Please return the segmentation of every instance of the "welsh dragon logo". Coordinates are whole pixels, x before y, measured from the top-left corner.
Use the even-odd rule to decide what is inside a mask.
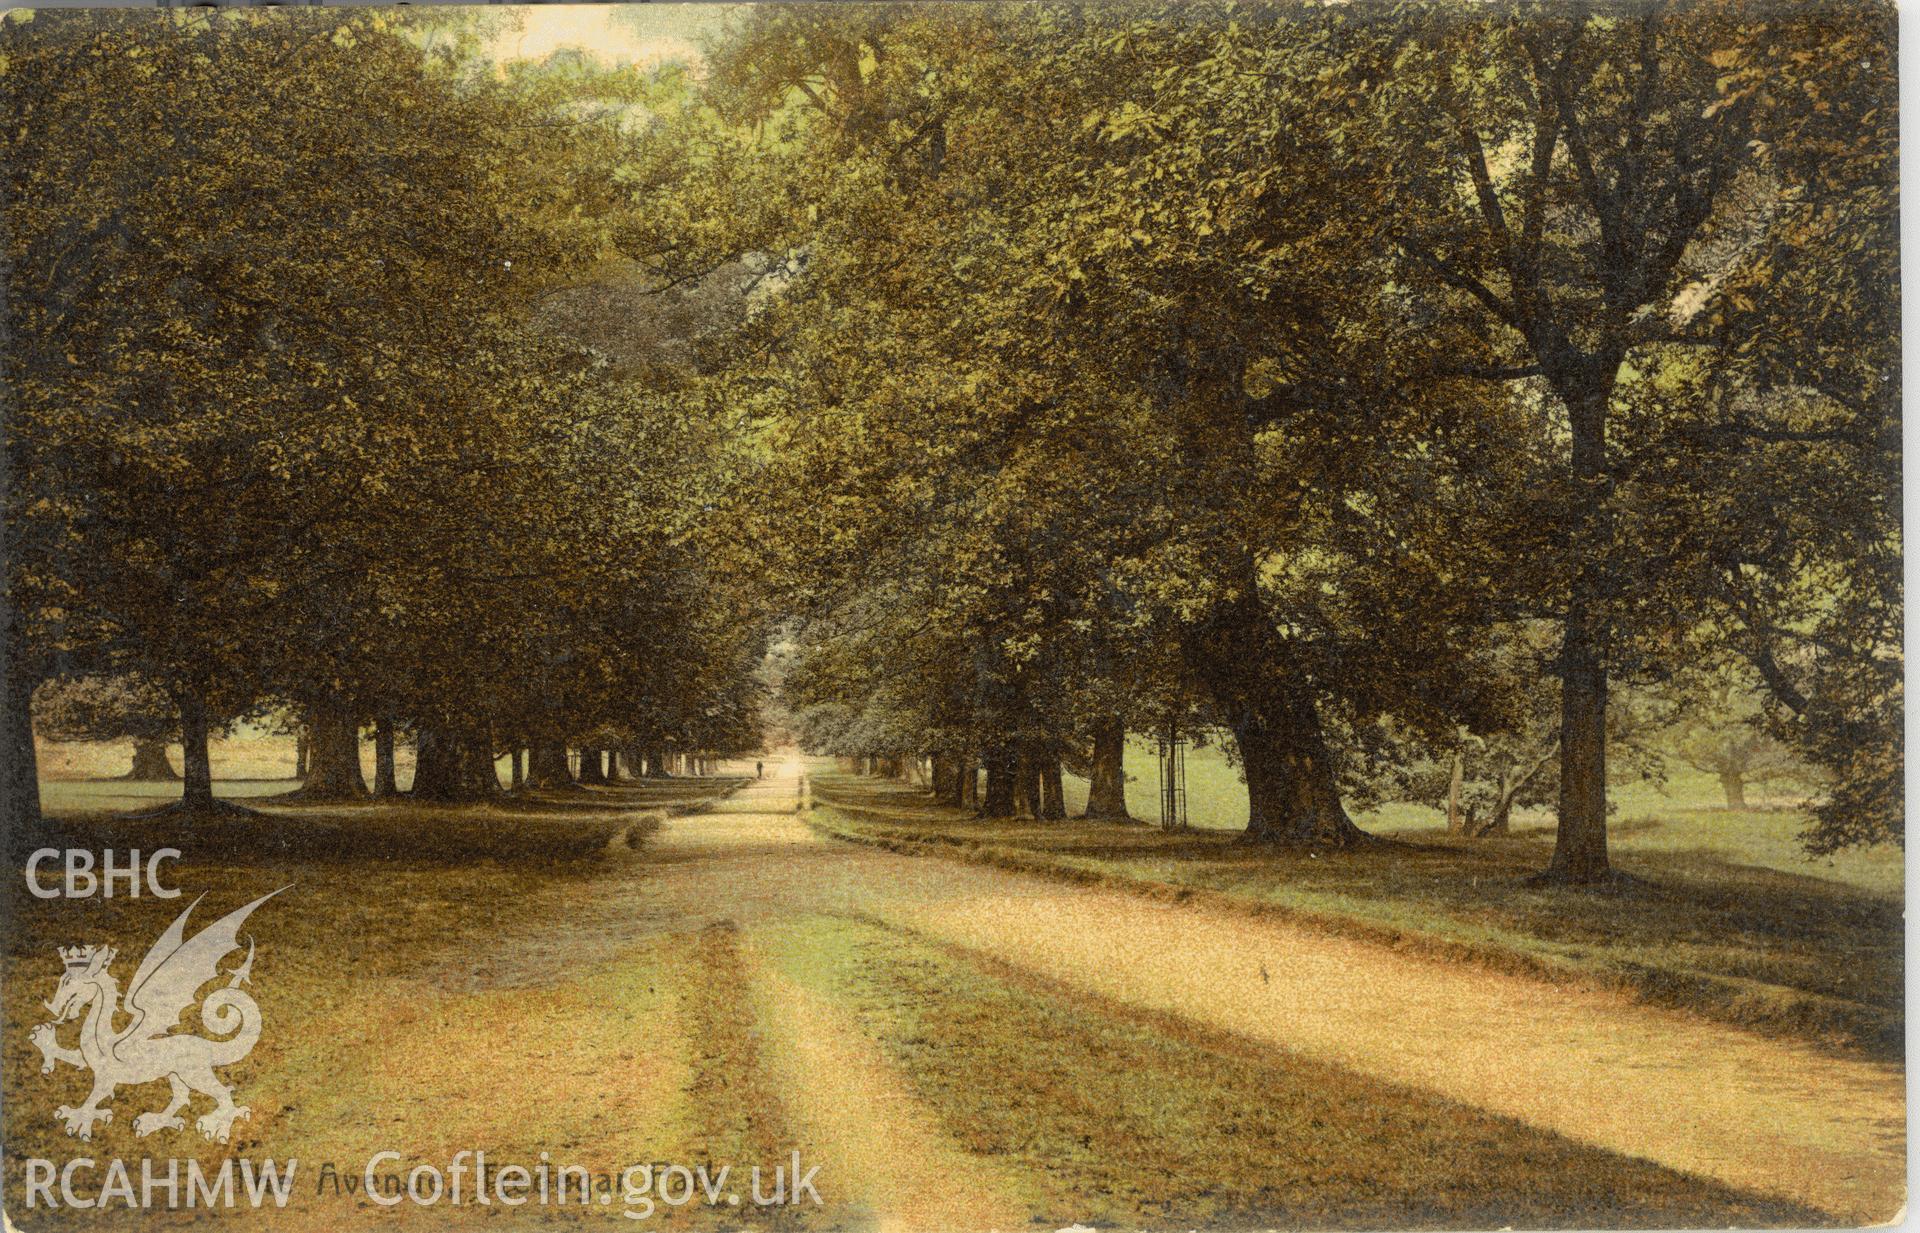
[[[33,1029],[30,1038],[44,1056],[43,1074],[62,1062],[93,1073],[93,1090],[80,1107],[62,1106],[55,1113],[69,1134],[90,1141],[95,1122],[111,1122],[114,1113],[102,1104],[122,1085],[140,1085],[168,1079],[172,1098],[163,1110],[139,1114],[132,1123],[137,1136],[185,1126],[181,1114],[195,1091],[215,1100],[215,1107],[195,1121],[205,1138],[227,1143],[234,1120],[250,1116],[249,1107],[234,1104],[231,1090],[215,1072],[244,1058],[260,1039],[261,1013],[253,998],[238,987],[250,983],[253,948],[249,937],[245,961],[223,973],[216,965],[239,946],[239,926],[276,890],[232,912],[186,940],[186,923],[199,898],[187,907],[153,945],[132,976],[123,1008],[119,986],[109,968],[117,952],[108,946],[60,948],[65,971],[47,1008],[56,1018]],[[200,1024],[217,1039],[174,1030],[202,986],[225,974],[227,984],[208,993],[199,1004]],[[55,1037],[58,1026],[85,1013],[77,1048],[63,1047]]]

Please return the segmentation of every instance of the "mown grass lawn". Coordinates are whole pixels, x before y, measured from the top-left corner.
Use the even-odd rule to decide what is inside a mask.
[[[71,811],[9,838],[4,979],[8,993],[0,1045],[9,1213],[24,1229],[204,1223],[204,1211],[20,1211],[24,1160],[111,1159],[195,1160],[211,1174],[226,1158],[300,1160],[287,1211],[222,1211],[216,1221],[319,1231],[361,1219],[420,1229],[514,1211],[375,1206],[364,1194],[320,1186],[323,1165],[353,1176],[380,1150],[402,1153],[394,1168],[446,1163],[457,1150],[485,1150],[496,1166],[554,1160],[616,1173],[631,1163],[703,1159],[711,1141],[686,1085],[708,981],[689,940],[608,929],[582,936],[567,929],[630,869],[662,809],[689,806],[737,782],[713,780],[527,795],[480,807],[376,803],[262,807],[254,817],[136,819]],[[257,943],[251,986],[265,1023],[258,1047],[221,1073],[250,1111],[226,1145],[203,1140],[190,1121],[210,1103],[196,1096],[185,1129],[136,1138],[133,1116],[166,1103],[165,1084],[123,1088],[107,1102],[117,1115],[85,1143],[64,1134],[53,1109],[85,1098],[89,1077],[64,1064],[47,1074],[29,1036],[62,973],[56,947],[112,943],[122,987],[161,930],[201,893],[188,934],[252,898],[284,886],[245,926]],[[183,851],[163,876],[182,898],[31,899],[18,872],[36,846]],[[620,1197],[610,1206],[541,1208],[539,1219],[617,1220]],[[696,1205],[654,1217],[671,1228],[725,1223],[724,1215]]]
[[[1647,999],[1742,1024],[1888,1058],[1902,1050],[1904,973],[1902,896],[1852,881],[1776,869],[1774,840],[1754,841],[1751,863],[1698,841],[1699,819],[1636,818],[1617,824],[1616,863],[1638,880],[1617,893],[1538,889],[1525,883],[1550,854],[1551,830],[1527,825],[1511,837],[1468,842],[1435,830],[1390,832],[1386,842],[1349,852],[1290,852],[1239,844],[1233,831],[1197,828],[1184,832],[1103,823],[981,820],[931,804],[926,794],[879,780],[819,775],[815,822],[841,834],[901,848],[937,851],[1162,894],[1206,893],[1250,910],[1282,912],[1326,927],[1553,977],[1624,987]],[[1737,822],[1723,817],[1722,838],[1739,833]]]
[[[1038,1227],[1057,1227],[1066,1212],[1080,1225],[1121,1228],[1719,1227],[1819,1221],[1818,1215],[1560,1138],[1518,1123],[1302,1058],[1278,1055],[1106,1002],[873,922],[820,916],[766,941],[786,975],[849,1008],[959,1147],[994,1164]]]
[[[1853,850],[1826,857],[1809,857],[1797,839],[1807,820],[1789,789],[1770,799],[1759,789],[1749,794],[1757,807],[1739,810],[1726,809],[1718,782],[1707,774],[1676,764],[1661,783],[1637,781],[1609,789],[1615,812],[1609,846],[1626,857],[1639,852],[1693,852],[1704,858],[1826,879],[1895,897],[1904,894],[1904,853],[1890,845]],[[1248,805],[1245,781],[1216,744],[1186,751],[1189,823],[1195,829],[1237,831],[1246,826]],[[1141,820],[1158,821],[1158,768],[1154,746],[1136,736],[1128,744],[1125,761],[1130,809]],[[1414,803],[1394,802],[1356,817],[1362,828],[1378,834],[1407,835],[1445,829],[1442,812]],[[1514,821],[1519,832],[1536,834],[1552,825],[1551,811],[1521,811]],[[1068,775],[1065,790],[1070,813],[1084,811],[1087,781]]]
[[[196,921],[289,883],[248,925],[260,942],[252,982],[268,1027],[258,1048],[223,1073],[252,1113],[224,1146],[184,1133],[136,1139],[131,1116],[165,1100],[161,1084],[123,1090],[110,1102],[119,1115],[85,1145],[64,1135],[51,1110],[82,1095],[86,1078],[68,1067],[45,1075],[27,1036],[60,970],[54,947],[89,941],[119,944],[123,975],[185,901],[122,898],[39,902],[10,891],[5,973],[10,990],[0,1052],[9,1194],[20,1195],[24,1159],[192,1158],[211,1171],[229,1156],[302,1161],[287,1211],[219,1213],[213,1222],[316,1231],[364,1223],[423,1230],[486,1219],[503,1228],[618,1220],[623,1204],[480,1211],[376,1206],[364,1195],[319,1188],[323,1164],[351,1175],[378,1151],[441,1167],[462,1149],[484,1148],[496,1164],[553,1159],[607,1172],[635,1162],[774,1163],[802,1139],[794,1111],[840,1080],[784,1070],[771,1059],[783,1043],[764,1017],[766,966],[845,1013],[957,1151],[1003,1182],[1012,1227],[1403,1227],[1780,1225],[1814,1222],[1819,1216],[1327,1065],[1280,1055],[1086,994],[875,922],[812,914],[762,928],[642,922],[649,904],[649,823],[635,809],[713,793],[719,784],[558,792],[484,807],[266,805],[258,815],[199,822],[70,816],[14,841],[10,860],[34,843],[185,849],[168,880],[208,897]],[[820,1143],[827,1208],[659,1207],[647,1222],[687,1231],[748,1226],[798,1233],[872,1227],[836,1180],[832,1141]],[[25,1213],[27,1228],[124,1228],[127,1211]],[[204,1212],[144,1214],[143,1227],[204,1225]],[[885,1130],[888,1109],[855,1105],[854,1115]]]

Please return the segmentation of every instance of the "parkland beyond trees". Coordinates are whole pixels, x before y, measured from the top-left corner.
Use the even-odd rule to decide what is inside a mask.
[[[1515,807],[1551,804],[1559,825],[1547,882],[1607,882],[1607,788],[1658,728],[1695,760],[1763,756],[1812,786],[1814,851],[1903,837],[1894,18],[1873,3],[1788,7],[1703,3],[1522,5],[751,6],[730,17],[698,65],[639,70],[571,56],[503,70],[475,55],[474,19],[294,14],[46,14],[5,24],[0,88],[23,121],[9,136],[9,721],[18,750],[32,687],[56,676],[142,680],[174,700],[194,800],[208,725],[269,706],[299,713],[311,734],[313,794],[359,794],[358,734],[416,734],[419,795],[488,795],[497,752],[528,748],[530,782],[567,777],[566,748],[628,750],[628,767],[755,742],[764,680],[809,748],[930,769],[936,793],[988,816],[1062,816],[1066,772],[1091,780],[1090,816],[1124,819],[1127,734],[1217,734],[1247,778],[1250,840],[1329,848],[1368,842],[1348,808],[1388,793],[1442,803],[1463,834],[1503,831]]]

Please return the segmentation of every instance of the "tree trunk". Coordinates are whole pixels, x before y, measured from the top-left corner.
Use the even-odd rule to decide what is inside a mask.
[[[1045,820],[1062,820],[1066,816],[1064,800],[1064,777],[1057,742],[1035,743],[1032,754],[1035,773],[1036,817]]]
[[[330,699],[308,707],[309,769],[300,793],[303,798],[321,800],[350,800],[364,798],[368,794],[360,763],[357,723],[353,715],[336,701]]]
[[[655,746],[649,749],[645,756],[645,777],[651,779],[667,778],[669,774],[667,768],[667,755],[663,747]]]
[[[1579,491],[1578,522],[1567,530],[1573,569],[1560,658],[1562,690],[1561,769],[1555,849],[1541,881],[1580,884],[1602,883],[1612,878],[1607,847],[1606,724],[1608,685],[1605,626],[1600,606],[1606,587],[1604,576],[1612,546],[1605,436],[1607,408],[1620,360],[1596,356],[1585,368],[1565,373],[1555,384],[1570,417],[1572,477]]]
[[[520,790],[525,784],[525,751],[523,747],[516,745],[510,755],[510,786],[512,790]]]
[[[952,759],[943,753],[936,752],[931,757],[930,788],[935,799],[941,803],[952,804],[957,803],[958,787]]]
[[[1509,783],[1509,772],[1504,770],[1497,775],[1495,805],[1484,823],[1477,822],[1471,809],[1466,814],[1465,833],[1471,838],[1510,834],[1511,814],[1518,797],[1525,788],[1556,755],[1558,738],[1557,733],[1547,753]]]
[[[979,810],[982,817],[1006,817],[1014,814],[1015,802],[1016,758],[1010,749],[1003,748],[990,751],[986,758],[986,791]]]
[[[588,747],[580,749],[579,758],[579,782],[586,784],[604,784],[608,781],[603,768],[602,753],[601,749]]]
[[[414,797],[427,800],[450,800],[458,796],[459,756],[453,736],[447,729],[428,723],[418,723],[415,732],[416,759],[414,774],[410,791]]]
[[[979,767],[969,758],[964,757],[959,760],[956,775],[958,788],[957,803],[961,809],[976,810],[980,807],[979,776]]]
[[[1126,800],[1124,762],[1126,738],[1125,724],[1117,717],[1100,720],[1094,731],[1088,802],[1085,816],[1091,820],[1130,821]]]
[[[1605,723],[1607,700],[1607,679],[1584,605],[1578,602],[1568,619],[1562,652],[1561,774],[1555,848],[1543,880],[1588,885],[1611,879],[1607,842],[1606,759]]]
[[[1450,822],[1449,830],[1470,839],[1477,839],[1495,835],[1504,835],[1509,832],[1512,805],[1526,779],[1522,779],[1509,787],[1506,772],[1498,776],[1494,807],[1485,819],[1479,817],[1474,807],[1465,807],[1457,831]]]
[[[499,795],[501,788],[496,763],[495,750],[490,728],[481,728],[465,734],[460,746],[462,755],[460,785],[462,800],[487,800]]]
[[[166,742],[155,738],[134,738],[132,766],[124,778],[135,781],[177,781],[180,777],[173,769],[168,759]]]
[[[1447,829],[1449,833],[1462,834],[1468,830],[1468,821],[1462,810],[1462,798],[1464,771],[1464,756],[1462,751],[1456,750],[1453,755],[1447,809]]]
[[[1286,677],[1285,649],[1259,596],[1257,570],[1250,554],[1241,563],[1238,594],[1191,635],[1185,652],[1235,737],[1248,787],[1249,821],[1244,837],[1249,841],[1320,847],[1345,847],[1367,842],[1368,836],[1354,825],[1340,800],[1334,763],[1312,698]]]
[[[211,811],[214,807],[209,750],[209,721],[203,696],[197,689],[189,689],[177,700],[180,711],[183,752],[183,783],[182,802],[187,809]]]
[[[1744,809],[1748,807],[1745,792],[1745,777],[1737,771],[1727,771],[1719,774],[1719,779],[1725,795],[1727,807],[1731,809]]]
[[[484,731],[458,731],[448,728],[422,724],[416,734],[417,757],[412,795],[418,799],[450,803],[484,801],[498,794],[499,788],[498,776],[494,768],[492,742]]]
[[[6,684],[5,789],[4,818],[11,835],[18,836],[38,827],[41,818],[36,749],[32,730],[31,700],[35,682],[16,655],[7,666]]]
[[[1040,770],[1040,817],[1047,820],[1063,820],[1066,816],[1064,793],[1063,771],[1060,759],[1057,755],[1050,754],[1042,760]]]
[[[1020,741],[1015,759],[1012,807],[1012,817],[1024,820],[1037,818],[1040,814],[1040,766],[1030,742]]]
[[[1275,721],[1263,715],[1244,716],[1232,727],[1249,784],[1248,840],[1306,846],[1344,847],[1363,842],[1366,837],[1351,821],[1340,799],[1332,756],[1326,746],[1312,704],[1291,698],[1280,704],[1294,712]]]
[[[294,779],[304,780],[308,775],[310,751],[308,729],[303,725],[296,731],[296,741]]]
[[[375,768],[373,795],[378,798],[391,798],[398,795],[395,758],[395,722],[391,717],[383,716],[376,719],[374,736]]]
[[[527,772],[528,786],[547,789],[569,786],[574,782],[564,744],[552,742],[539,742],[531,748]]]
[[[1506,835],[1510,833],[1511,814],[1518,787],[1511,791],[1502,792],[1497,801],[1495,807],[1484,826],[1478,830],[1477,836]]]

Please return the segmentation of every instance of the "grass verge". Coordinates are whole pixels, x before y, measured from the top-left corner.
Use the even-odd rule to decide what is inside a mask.
[[[991,1162],[1035,1227],[1240,1228],[1750,1227],[1819,1222],[1819,1213],[1753,1196],[1311,1060],[1284,1056],[1059,987],[1051,982],[872,922],[816,917],[767,943],[783,972],[850,1011],[960,1150]]]
[[[216,1222],[320,1231],[365,1220],[405,1228],[445,1228],[446,1207],[378,1207],[356,1184],[374,1152],[401,1153],[383,1167],[403,1174],[416,1163],[445,1169],[454,1152],[485,1150],[493,1167],[538,1165],[542,1153],[606,1177],[632,1163],[687,1160],[706,1134],[689,1082],[707,1025],[688,1021],[685,985],[705,978],[673,936],[574,927],[632,867],[609,853],[638,845],[664,814],[700,807],[740,782],[709,780],[655,787],[522,795],[477,808],[378,803],[262,807],[256,816],[135,820],[109,815],[63,817],[9,838],[10,873],[0,894],[6,917],[4,1027],[0,1029],[0,1091],[8,1216],[25,1229],[205,1225],[206,1211],[156,1210],[21,1210],[25,1160],[125,1159],[138,1185],[141,1157],[216,1171],[228,1157],[300,1161],[286,1210],[221,1210]],[[117,1115],[85,1142],[67,1136],[52,1111],[86,1096],[87,1076],[64,1064],[47,1074],[29,1036],[62,973],[55,947],[110,942],[121,950],[112,968],[124,985],[149,945],[200,894],[188,931],[251,899],[284,885],[245,925],[257,944],[250,985],[264,1020],[259,1046],[220,1073],[251,1112],[224,1145],[203,1140],[191,1123],[211,1102],[195,1096],[185,1129],[137,1137],[133,1117],[166,1103],[164,1083],[122,1087],[106,1103]],[[183,851],[162,877],[183,896],[36,900],[25,893],[24,854],[39,846]],[[622,1200],[604,1204],[540,1207],[541,1222],[606,1221]],[[680,1225],[728,1225],[727,1215],[695,1207],[676,1214]],[[82,1196],[102,1185],[98,1170],[79,1179]]]
[[[1446,836],[1402,837],[1350,852],[1289,852],[1238,844],[1233,834],[1099,823],[980,820],[887,781],[821,774],[812,781],[820,803],[809,823],[829,835],[902,853],[944,855],[1059,879],[1276,917],[1413,951],[1551,979],[1625,991],[1642,1000],[1884,1061],[1903,1057],[1904,925],[1900,901],[1832,881],[1748,866],[1689,852],[1638,852],[1618,862],[1640,880],[1621,892],[1603,893],[1532,888],[1524,880],[1544,864],[1547,841],[1533,835],[1470,842]]]

